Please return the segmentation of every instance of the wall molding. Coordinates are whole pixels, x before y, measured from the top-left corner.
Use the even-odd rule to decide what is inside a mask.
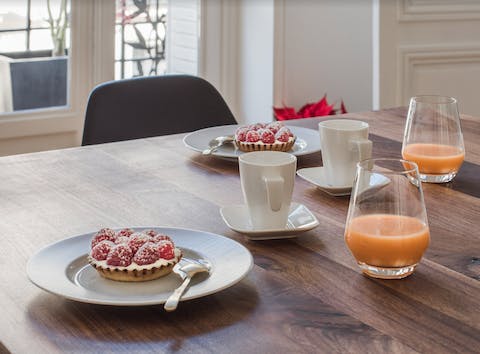
[[[415,73],[416,67],[441,64],[446,64],[457,65],[469,63],[480,63],[480,45],[444,45],[442,46],[402,46],[398,47],[397,56],[397,61],[398,65],[397,69],[396,105],[404,105],[413,94],[413,76]]]
[[[429,0],[399,0],[397,3],[397,22],[434,21],[449,21],[472,20],[476,20],[480,19],[480,2],[475,0],[457,0],[453,1]]]

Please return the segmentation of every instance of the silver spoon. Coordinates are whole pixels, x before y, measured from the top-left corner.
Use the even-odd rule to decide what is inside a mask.
[[[198,263],[189,263],[179,268],[179,271],[184,273],[186,276],[182,284],[176,289],[174,291],[167,300],[163,308],[167,311],[173,311],[177,308],[179,300],[185,291],[191,280],[195,274],[203,272],[209,272],[210,268],[206,265]]]
[[[220,136],[213,139],[209,142],[209,148],[206,149],[202,151],[203,156],[204,155],[209,155],[215,151],[221,146],[223,145],[234,141],[234,136]]]

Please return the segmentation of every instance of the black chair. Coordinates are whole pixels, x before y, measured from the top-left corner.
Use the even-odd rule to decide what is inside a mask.
[[[167,75],[163,76],[146,77],[113,81],[99,85],[91,92],[87,106],[83,136],[82,145],[87,145],[188,132],[209,127],[237,123],[232,113],[220,94],[210,83],[199,77],[183,75]]]

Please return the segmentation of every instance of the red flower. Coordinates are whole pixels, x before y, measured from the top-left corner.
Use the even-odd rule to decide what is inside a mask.
[[[325,96],[322,99],[315,103],[308,103],[301,107],[299,111],[295,113],[295,109],[292,107],[284,106],[283,108],[279,108],[273,107],[274,113],[277,120],[288,120],[322,116],[335,115],[339,110],[342,114],[347,113],[343,100],[342,99],[340,109],[335,109],[333,104],[329,105],[325,94]]]
[[[296,119],[298,118],[294,108],[292,107],[288,107],[284,106],[284,108],[273,108],[274,110],[275,115],[278,121],[279,120],[285,120]]]
[[[342,99],[341,104],[341,108],[340,106],[341,114],[349,113],[347,111],[344,103]]]

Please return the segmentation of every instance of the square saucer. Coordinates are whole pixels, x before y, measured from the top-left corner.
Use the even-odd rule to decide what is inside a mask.
[[[326,182],[325,171],[324,167],[316,167],[312,168],[308,168],[300,169],[296,172],[298,176],[315,185],[323,191],[333,196],[346,196],[351,194],[352,186],[340,186],[332,185]],[[365,179],[361,185],[357,185],[357,194],[365,198],[390,184],[391,180],[381,173],[371,173],[368,179]]]
[[[228,227],[237,232],[244,234],[248,238],[252,240],[265,240],[291,238],[295,237],[299,234],[313,229],[319,225],[318,219],[315,216],[307,207],[302,204],[292,202],[290,208],[287,224],[284,229],[254,229],[250,221],[248,210],[246,204],[225,206],[220,209],[220,213],[224,221]]]
[[[347,196],[351,194],[352,186],[344,185],[333,185],[327,181],[326,172],[325,167],[313,167],[311,168],[305,168],[297,170],[297,175],[303,179],[315,185],[320,189],[330,195],[335,196]]]

